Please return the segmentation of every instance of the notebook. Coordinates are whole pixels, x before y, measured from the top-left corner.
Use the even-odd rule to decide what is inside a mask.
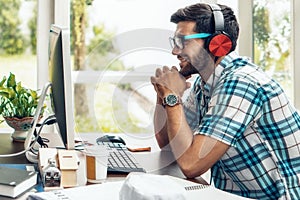
[[[36,185],[37,181],[37,172],[35,171],[29,171],[21,169],[6,167],[0,166],[0,195],[14,198],[22,194]]]
[[[43,192],[44,190],[43,185],[39,171],[37,164],[14,164],[0,163],[0,167],[5,167],[19,169],[30,171],[35,171],[39,174],[36,175],[38,176],[37,179],[37,184],[34,186],[33,191],[38,192]]]

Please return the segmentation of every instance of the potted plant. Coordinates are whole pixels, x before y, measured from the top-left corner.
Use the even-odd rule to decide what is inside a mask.
[[[15,74],[10,73],[9,77],[4,76],[0,83],[0,114],[4,118],[0,122],[6,121],[7,124],[15,130],[12,135],[13,141],[24,141],[26,138],[28,129],[30,129],[35,111],[37,107],[38,103],[39,95],[38,97],[37,91],[22,86],[21,82],[16,82]],[[43,109],[41,113],[43,113]]]

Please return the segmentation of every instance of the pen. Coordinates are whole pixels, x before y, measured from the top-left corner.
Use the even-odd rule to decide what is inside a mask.
[[[151,151],[151,147],[147,147],[133,148],[127,147],[128,150],[132,152],[146,152]]]

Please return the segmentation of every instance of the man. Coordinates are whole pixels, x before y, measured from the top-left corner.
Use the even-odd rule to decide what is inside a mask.
[[[214,185],[218,188],[239,195],[256,199],[300,199],[300,119],[299,115],[289,101],[281,87],[258,67],[245,58],[239,56],[234,52],[239,32],[239,27],[235,16],[230,7],[220,5],[195,4],[179,10],[171,16],[171,22],[178,24],[174,37],[170,39],[173,48],[172,52],[180,60],[180,72],[174,66],[170,68],[165,66],[156,70],[155,76],[151,77],[151,81],[157,93],[157,105],[154,117],[155,130],[157,142],[162,149],[170,147],[183,173],[190,178],[198,176],[211,169],[211,175]],[[186,80],[193,74],[198,75],[185,102],[181,102],[182,95],[191,84]]]

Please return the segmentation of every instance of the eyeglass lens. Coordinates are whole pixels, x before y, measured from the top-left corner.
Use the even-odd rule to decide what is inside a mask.
[[[183,43],[183,42],[182,38],[176,37],[170,37],[169,40],[171,47],[172,48],[176,48],[174,47],[181,49],[183,49],[184,48]]]

